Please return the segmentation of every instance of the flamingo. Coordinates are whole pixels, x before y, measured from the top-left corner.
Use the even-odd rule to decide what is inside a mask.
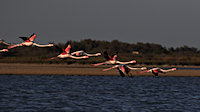
[[[38,47],[51,47],[55,45],[51,44],[45,45],[40,45],[36,43],[33,42],[37,35],[34,33],[29,37],[18,37],[20,38],[25,42],[22,43],[9,46],[8,45],[8,49],[10,49],[21,46],[29,46],[34,45]]]
[[[146,67],[138,68],[133,68],[125,64],[118,64],[120,65],[116,65],[112,67],[105,69],[101,70],[104,71],[105,71],[117,68],[117,69],[120,73],[121,76],[124,77],[126,73],[128,76],[131,76],[130,71],[133,70],[143,70],[148,69]]]
[[[145,71],[139,72],[137,73],[141,73],[150,72],[152,73],[156,76],[158,76],[159,73],[164,73],[171,72],[176,70],[176,68],[174,68],[166,70],[159,68],[153,68]]]
[[[137,63],[135,62],[137,61],[133,60],[127,62],[123,62],[117,61],[116,57],[117,59],[117,55],[111,56],[110,57],[106,51],[104,53],[104,57],[107,61],[101,63],[93,64],[91,65],[96,66],[97,66],[105,64],[124,64]]]
[[[82,51],[77,51],[70,54],[72,55],[79,56],[83,55],[90,56],[100,56],[101,54],[102,53],[90,54],[86,53],[85,51],[81,50]]]
[[[71,45],[69,44],[66,49],[63,49],[57,46],[55,46],[57,50],[58,50],[60,54],[58,56],[50,58],[51,59],[47,59],[47,60],[51,60],[57,58],[63,58],[61,59],[66,58],[82,59],[89,58],[89,56],[83,56],[79,57],[73,56],[70,54]]]
[[[4,44],[8,46],[12,45],[6,42],[2,39],[0,39],[0,43]]]

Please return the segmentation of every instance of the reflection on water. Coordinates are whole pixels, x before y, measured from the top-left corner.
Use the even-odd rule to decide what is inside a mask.
[[[58,111],[56,112],[85,111],[90,112],[95,111],[96,112],[109,111],[107,112],[116,111],[196,111],[200,110],[200,77],[130,77],[132,78],[126,77],[124,78],[116,76],[27,76],[23,75],[19,76],[15,75],[0,75],[0,107],[1,111],[19,112]]]

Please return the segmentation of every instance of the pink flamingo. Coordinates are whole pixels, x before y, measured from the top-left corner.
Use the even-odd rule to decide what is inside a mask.
[[[78,51],[71,53],[71,55],[80,56],[84,55],[89,56],[100,56],[101,54],[102,53],[90,54],[86,53],[85,51],[81,50],[82,51]]]
[[[125,64],[136,63],[136,61],[134,60],[126,62],[121,62],[116,60],[117,56],[118,55],[111,56],[110,57],[106,51],[104,53],[104,57],[107,61],[101,63],[93,64],[91,65],[96,66],[97,66],[105,64]]]
[[[174,71],[177,69],[175,68],[174,68],[166,70],[159,68],[153,68],[145,71],[139,72],[137,73],[141,73],[150,72],[152,73],[156,76],[158,76],[159,73],[165,73],[169,72]]]
[[[29,46],[34,45],[38,47],[51,47],[55,45],[51,44],[45,45],[40,45],[36,43],[33,42],[36,37],[36,34],[34,33],[29,37],[18,37],[20,38],[25,41],[22,43],[9,46],[8,45],[8,49],[10,49],[21,46]]]
[[[132,70],[143,70],[148,69],[146,67],[138,68],[133,68],[124,64],[118,64],[120,65],[116,65],[112,67],[105,69],[101,70],[104,71],[105,71],[117,68],[117,70],[121,73],[119,74],[123,77],[124,77],[126,73],[128,76],[132,76],[133,75],[129,72]]]
[[[72,56],[70,53],[71,45],[68,45],[66,49],[63,49],[57,46],[55,46],[57,50],[58,50],[60,54],[58,56],[50,58],[51,59],[47,59],[47,60],[51,60],[57,58],[63,58],[61,59],[66,58],[82,59],[89,58],[89,56],[84,56],[80,57]]]

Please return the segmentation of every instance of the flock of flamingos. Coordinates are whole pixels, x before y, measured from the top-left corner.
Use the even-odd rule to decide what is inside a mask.
[[[36,43],[34,43],[34,39],[35,39],[37,35],[34,33],[29,37],[18,37],[20,38],[24,41],[23,42],[19,44],[14,44],[14,45],[4,42],[6,41],[0,40],[0,43],[7,45],[8,47],[5,49],[0,50],[0,52],[9,52],[9,49],[11,49],[22,46],[31,46],[33,45],[39,47],[53,47],[53,46],[57,49],[60,54],[54,57],[45,60],[51,60],[57,58],[62,58],[60,59],[66,58],[81,59],[85,59],[90,57],[91,56],[98,56],[102,55],[101,53],[91,54],[89,54],[83,51],[83,50],[70,53],[71,46],[69,43],[68,45],[65,49],[61,48],[56,45],[52,44],[45,45],[41,45]],[[127,64],[136,63],[135,59],[127,62],[122,62],[117,60],[117,55],[111,56],[105,51],[103,54],[106,60],[105,62],[94,64],[91,65],[96,66],[97,66],[105,64],[113,65],[115,66],[105,69],[101,70],[104,71],[110,70],[116,68],[119,72],[122,77],[127,76],[131,76],[133,75],[129,72],[132,70],[143,70],[137,73],[141,73],[150,72],[152,73],[156,76],[158,76],[159,73],[165,73],[177,70],[174,68],[166,70],[160,68],[156,68],[148,69],[145,67],[137,68],[133,68],[127,65]]]

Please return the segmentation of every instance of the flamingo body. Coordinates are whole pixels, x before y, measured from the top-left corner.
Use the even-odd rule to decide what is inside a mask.
[[[21,44],[24,46],[29,46],[33,45],[33,42],[29,41],[25,41],[25,42]]]
[[[72,56],[70,54],[64,52],[56,57],[60,58],[66,58]]]

